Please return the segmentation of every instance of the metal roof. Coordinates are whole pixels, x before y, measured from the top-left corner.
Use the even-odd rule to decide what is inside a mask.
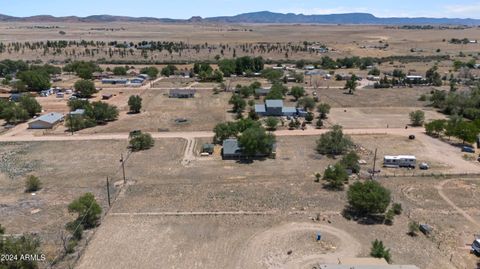
[[[282,113],[297,113],[297,109],[294,107],[283,107],[282,109]]]
[[[266,107],[283,107],[283,100],[279,99],[275,99],[277,100],[266,100]]]
[[[241,150],[237,139],[227,139],[223,141],[223,154],[226,155],[232,155],[239,154]]]
[[[52,124],[56,123],[62,120],[64,116],[63,114],[53,112],[41,116],[35,119],[35,121],[41,121],[46,122]]]
[[[258,113],[266,113],[266,110],[265,105],[255,105],[255,112]]]

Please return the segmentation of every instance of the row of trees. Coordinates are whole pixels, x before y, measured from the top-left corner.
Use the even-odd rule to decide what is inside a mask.
[[[476,86],[466,91],[458,92],[452,91],[448,92],[440,90],[436,90],[431,93],[430,100],[433,107],[440,109],[444,113],[448,115],[458,115],[466,118],[471,120],[475,120],[480,118],[480,86]]]
[[[447,120],[434,120],[424,125],[427,133],[432,136],[439,137],[444,135],[450,137],[455,137],[463,141],[462,143],[468,142],[469,143],[473,143],[476,141],[477,137],[480,132],[480,119],[473,121],[469,121],[463,120],[461,117],[455,116]]]

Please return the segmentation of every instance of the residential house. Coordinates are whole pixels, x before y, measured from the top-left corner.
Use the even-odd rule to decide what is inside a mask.
[[[194,98],[196,91],[193,89],[171,89],[169,93],[169,97],[172,98]]]
[[[64,115],[59,113],[55,113],[53,112],[41,116],[35,119],[28,123],[29,130],[30,129],[51,129],[64,120]]]
[[[261,104],[255,105],[255,111],[258,115],[263,116],[298,116],[299,114],[299,109],[298,109],[294,107],[285,107],[283,101],[284,100],[266,100],[265,104]]]
[[[242,159],[246,157],[243,152],[238,140],[233,138],[231,138],[223,141],[222,150],[222,159],[225,160],[235,160]],[[264,158],[268,157],[275,158],[276,156],[276,144],[272,144],[274,145],[271,145],[271,153],[267,154],[257,153],[255,157],[256,158]]]

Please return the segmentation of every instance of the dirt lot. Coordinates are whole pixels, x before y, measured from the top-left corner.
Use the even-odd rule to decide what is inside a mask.
[[[218,266],[240,268],[276,268],[280,265],[290,268],[306,268],[315,263],[330,262],[340,254],[344,256],[368,256],[370,242],[377,238],[383,240],[392,251],[394,263],[403,264],[415,264],[421,268],[462,268],[474,262],[475,258],[469,255],[466,247],[477,228],[474,224],[466,226],[461,214],[443,200],[435,186],[441,183],[444,179],[424,178],[387,178],[380,181],[393,191],[394,201],[402,203],[405,213],[396,218],[394,226],[376,225],[365,225],[345,220],[340,214],[346,202],[345,192],[329,192],[313,181],[313,174],[324,169],[332,160],[320,157],[313,152],[314,137],[279,138],[278,160],[260,161],[247,165],[231,161],[207,160],[195,161],[187,168],[172,160],[163,168],[150,165],[156,158],[147,157],[162,154],[155,148],[147,155],[136,155],[130,162],[128,170],[141,174],[117,202],[80,262],[79,268],[89,268],[98,263],[103,268],[112,268],[121,264],[123,269],[140,262],[144,268],[167,267],[217,268]],[[454,202],[478,219],[479,212],[469,200],[477,193],[478,188],[468,184],[468,196],[462,197],[463,186],[457,187],[446,184],[443,190]],[[406,235],[409,219],[432,225],[436,234],[431,238],[420,236],[413,238]],[[397,138],[354,136],[354,140],[363,142],[363,146],[370,149],[375,140],[379,145],[387,145]],[[415,154],[422,153],[422,142],[399,142],[395,154],[405,148],[415,150]],[[319,231],[325,234],[325,241],[316,244],[313,237]],[[141,163],[147,165],[153,171],[148,173],[134,170]],[[321,222],[311,222],[318,212]],[[129,253],[143,253],[133,257]],[[453,254],[452,263],[449,255]],[[159,169],[163,172],[154,173]]]
[[[425,121],[428,122],[432,120],[446,118],[445,116],[430,108],[410,107],[356,107],[350,108],[332,108],[327,121],[330,125],[338,124],[347,129],[350,128],[387,128],[387,126],[391,128],[399,128],[404,127],[410,124],[409,113],[416,110],[422,110],[425,114]]]
[[[112,122],[105,126],[101,126],[94,128],[83,130],[82,133],[96,133],[129,132],[136,129],[154,132],[161,130],[178,131],[211,131],[216,124],[231,119],[232,114],[227,112],[231,107],[227,104],[232,94],[228,93],[213,94],[213,90],[198,90],[194,98],[186,99],[168,98],[168,90],[158,90],[152,89],[142,95],[143,100],[143,113],[134,115],[127,115],[128,108],[125,104],[121,109],[119,120]],[[122,98],[123,101],[118,103],[127,102],[129,94],[125,91]],[[176,123],[175,119],[187,119],[187,122],[181,123]]]
[[[345,192],[330,192],[314,181],[314,173],[323,171],[333,160],[319,156],[314,151],[315,137],[280,137],[278,141],[278,158],[246,164],[215,159],[196,160],[186,167],[181,164],[186,141],[179,139],[158,139],[153,149],[131,155],[127,161],[126,173],[131,185],[118,198],[109,214],[94,236],[79,264],[79,268],[129,268],[140,263],[143,268],[173,267],[216,268],[220,267],[249,268],[275,268],[282,264],[289,268],[305,267],[315,263],[335,261],[339,257],[368,256],[370,242],[376,238],[383,239],[392,250],[394,262],[401,264],[415,264],[423,268],[452,268],[448,254],[454,254],[453,264],[459,268],[475,262],[464,248],[478,228],[475,223],[480,217],[472,202],[479,188],[475,181],[454,181],[442,186],[443,194],[476,221],[468,224],[463,215],[443,199],[436,187],[444,180],[425,177],[420,179],[390,178],[381,180],[394,193],[394,201],[403,203],[405,214],[396,218],[394,226],[356,224],[339,216],[346,202]],[[125,152],[126,142],[119,141],[73,142],[55,142],[4,144],[2,148],[2,173],[0,179],[2,185],[1,208],[2,223],[12,234],[35,230],[44,238],[45,248],[52,256],[59,247],[59,231],[71,217],[66,211],[67,203],[87,191],[93,192],[102,205],[106,208],[105,176],[113,176],[113,182],[121,181],[118,159],[121,152]],[[354,136],[353,140],[365,147],[363,156],[371,166],[372,157],[371,152],[376,146],[395,154],[408,150],[422,158],[424,149],[422,141],[399,140],[394,137],[375,137]],[[405,235],[409,217],[419,221],[428,221],[438,234],[429,239],[422,236],[411,238]],[[23,193],[23,179],[26,174],[35,174],[44,182],[44,188],[34,196]],[[436,172],[447,168],[438,157],[426,156]],[[321,242],[315,242],[314,237],[319,230],[324,236]],[[320,222],[312,222],[311,218],[320,213]],[[398,141],[394,147],[388,148],[392,141]]]
[[[52,23],[17,23],[0,23],[0,41],[6,42],[60,40],[130,41],[137,42],[145,40],[180,41],[193,45],[202,45],[206,43],[210,45],[229,44],[230,49],[223,50],[225,57],[232,57],[234,47],[238,56],[253,55],[249,50],[245,51],[240,46],[246,44],[258,44],[264,42],[287,44],[291,42],[295,45],[303,46],[303,41],[318,42],[326,45],[335,50],[326,54],[332,57],[342,57],[356,55],[379,57],[394,55],[458,55],[460,50],[467,54],[478,52],[478,44],[456,45],[442,41],[454,38],[462,39],[467,38],[474,39],[478,38],[480,29],[474,28],[463,30],[409,30],[387,29],[383,26],[293,25],[230,25],[208,24],[169,24],[147,23],[109,23],[105,24],[85,23],[54,23],[59,28],[45,29],[36,29],[32,26],[52,26]],[[206,47],[197,52],[194,48],[178,53],[156,52],[148,55],[147,59],[154,61],[173,61],[177,60],[188,61],[203,59],[211,59],[222,53],[218,45],[213,50]],[[2,53],[0,58],[7,58],[55,60],[63,60],[68,57],[63,53],[50,53],[43,55],[38,51],[25,50],[17,53]],[[325,54],[304,52],[289,54],[289,59],[319,59]],[[285,59],[284,51],[276,50],[262,53],[255,51],[254,56],[260,55],[268,59]],[[111,58],[124,60],[141,58],[139,50],[132,55],[128,54],[121,58],[117,54]],[[103,46],[95,56],[102,59],[108,57],[108,46]],[[77,59],[92,60],[91,55],[82,54],[83,50],[74,47],[77,51]],[[95,29],[108,27],[118,29],[118,31],[103,31]],[[382,46],[388,43],[388,49],[373,48],[377,46]],[[58,33],[60,30],[66,32],[65,36]],[[72,47],[68,52],[72,53]],[[412,54],[411,49],[416,50]]]

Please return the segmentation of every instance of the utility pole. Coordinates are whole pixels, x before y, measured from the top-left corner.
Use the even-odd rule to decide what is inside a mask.
[[[373,164],[372,179],[376,178],[375,177],[376,170],[375,172],[376,167],[377,151],[377,147],[375,150],[374,160]]]
[[[122,152],[121,155],[121,159],[120,161],[122,166],[122,170],[124,183],[126,186],[126,182],[125,169],[123,154]]]
[[[107,175],[106,181],[107,187],[107,191],[108,203],[109,207],[111,206],[110,195],[110,190],[109,179]]]

